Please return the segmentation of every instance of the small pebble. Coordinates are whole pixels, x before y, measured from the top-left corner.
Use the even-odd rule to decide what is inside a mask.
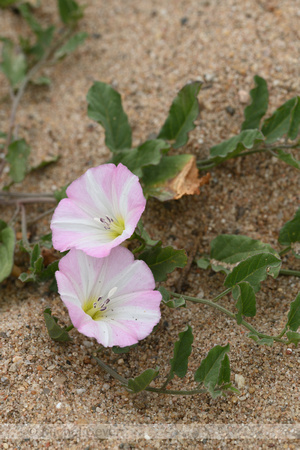
[[[236,374],[235,375],[235,381],[238,387],[238,389],[242,389],[245,385],[245,379],[242,375]]]
[[[56,408],[59,409],[61,409],[62,405],[62,403],[60,402],[56,404]]]
[[[249,100],[249,95],[247,91],[243,90],[239,90],[238,93],[239,100],[241,104],[247,104]]]
[[[85,392],[87,390],[84,388],[79,388],[81,389],[76,389],[77,394],[79,394],[79,395]]]
[[[208,73],[204,75],[204,78],[206,82],[213,82],[215,80],[216,76],[216,75],[212,73]]]
[[[233,107],[229,106],[228,105],[225,109],[228,114],[232,116],[235,114],[235,109]]]
[[[110,385],[108,383],[104,383],[102,387],[103,390],[109,390],[110,389]]]

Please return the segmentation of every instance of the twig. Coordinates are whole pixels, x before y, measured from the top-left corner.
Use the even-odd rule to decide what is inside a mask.
[[[52,213],[53,211],[54,213],[55,208],[56,207],[52,208],[37,216],[28,222],[29,226],[30,225],[36,222],[46,216]]]

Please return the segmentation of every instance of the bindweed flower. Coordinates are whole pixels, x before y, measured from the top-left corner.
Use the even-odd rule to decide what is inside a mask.
[[[78,179],[71,183],[66,192],[68,197],[60,201],[54,213],[51,223],[53,246],[58,250],[63,251],[73,248],[82,250],[89,255],[97,257],[107,256],[113,248],[117,246],[132,235],[144,209],[146,203],[138,177],[133,174],[123,165],[106,164],[90,169]]]
[[[134,260],[133,254],[127,249],[121,246],[113,249],[108,257],[100,258],[94,258],[79,250],[73,249],[59,261],[59,269],[56,273],[56,278],[60,295],[69,312],[71,320],[75,328],[84,335],[96,338],[99,343],[106,347],[117,346],[123,347],[133,345],[150,334],[153,328],[160,321],[160,307],[161,295],[158,291],[154,291],[155,283],[153,275],[147,264],[140,260]]]

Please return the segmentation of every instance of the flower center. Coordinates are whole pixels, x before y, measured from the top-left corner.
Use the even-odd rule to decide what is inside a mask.
[[[103,317],[103,313],[107,310],[107,306],[110,302],[112,300],[108,297],[110,297],[116,292],[117,288],[118,287],[113,287],[109,292],[106,299],[104,301],[102,296],[100,296],[95,302],[91,299],[86,302],[83,306],[83,311],[87,314],[94,320],[99,320]]]
[[[106,215],[105,217],[95,218],[94,219],[95,221],[100,223],[103,229],[109,232],[111,238],[114,239],[121,235],[124,231],[125,227],[124,221],[122,217],[120,217],[117,219],[115,219]]]

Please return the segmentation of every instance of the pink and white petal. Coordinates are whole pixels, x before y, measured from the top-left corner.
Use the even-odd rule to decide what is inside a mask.
[[[120,308],[127,308],[128,312],[130,308],[138,308],[151,311],[155,310],[159,311],[159,309],[162,297],[159,291],[151,290],[146,290],[144,291],[132,292],[118,296],[118,291],[113,295],[107,310],[107,316],[109,317],[116,312]],[[113,312],[110,311],[113,309]]]
[[[72,248],[67,255],[62,258],[59,263],[59,272],[55,273],[61,279],[63,275],[70,282],[69,286],[65,279],[64,282],[67,288],[74,289],[82,305],[88,298],[98,298],[103,290],[103,280],[100,275],[104,263],[105,265],[105,259],[101,258],[91,258],[82,251]],[[61,293],[59,289],[60,295]]]
[[[66,192],[68,197],[84,210],[90,211],[91,215],[93,211],[97,211],[105,215],[112,210],[111,192],[112,186],[111,180],[116,166],[112,164],[105,164],[97,167],[88,169],[83,175],[70,184]]]
[[[111,327],[103,320],[99,321],[95,321],[91,319],[91,321],[82,323],[78,328],[77,326],[77,330],[86,336],[91,337],[96,339],[98,343],[102,344],[105,347],[110,347],[116,344],[109,345],[113,339]]]
[[[125,226],[133,226],[133,230],[135,229],[136,225],[146,206],[146,200],[143,194],[142,188],[136,175],[132,174],[127,167],[120,163],[116,168],[114,175],[114,184],[115,189],[113,193],[114,197],[113,200],[114,206],[118,208],[121,214],[126,220]]]
[[[130,251],[122,247],[118,247],[112,250],[109,265],[107,269],[105,287],[108,291],[115,286],[118,288],[114,297],[118,297],[130,293],[138,291],[154,289],[155,287],[155,281],[152,273],[150,269],[144,261],[138,260],[134,261],[134,257]],[[123,265],[120,264],[120,260],[124,261]]]

